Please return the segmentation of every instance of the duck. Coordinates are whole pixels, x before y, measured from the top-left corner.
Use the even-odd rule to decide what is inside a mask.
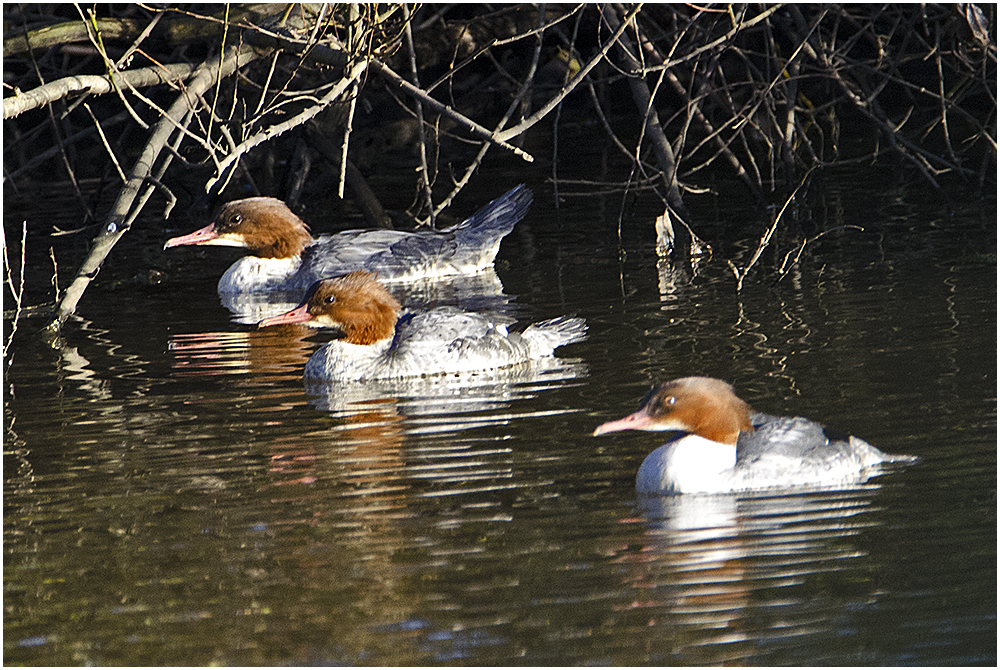
[[[719,379],[695,376],[677,379],[654,386],[642,400],[637,411],[620,419],[601,424],[594,431],[594,436],[625,430],[674,432],[670,440],[646,456],[636,475],[636,488],[642,494],[665,495],[696,493],[719,493],[802,486],[827,487],[844,486],[862,483],[886,465],[912,463],[918,460],[915,456],[886,454],[860,438],[831,430],[807,418],[772,416],[752,411],[748,404],[739,398],[731,385]]]
[[[314,283],[300,305],[284,314],[262,320],[259,327],[289,324],[334,328],[340,337],[325,344],[310,357],[304,368],[305,379],[338,382],[395,379],[492,370],[514,366],[552,356],[556,348],[582,340],[588,327],[581,317],[563,316],[532,324],[518,332],[508,329],[515,319],[505,316],[474,313],[450,306],[401,313],[401,305],[370,272],[358,271]]]
[[[278,198],[254,197],[228,202],[221,207],[210,224],[189,234],[168,239],[163,250],[180,246],[227,246],[245,248],[251,253],[233,263],[219,280],[217,288],[220,295],[259,292],[293,294],[296,302],[310,286],[319,280],[361,270],[378,273],[381,281],[389,283],[477,274],[491,268],[501,241],[525,215],[533,200],[532,190],[521,184],[494,200],[461,223],[439,231],[429,230],[407,231],[375,229],[350,230],[313,239],[307,225]]]

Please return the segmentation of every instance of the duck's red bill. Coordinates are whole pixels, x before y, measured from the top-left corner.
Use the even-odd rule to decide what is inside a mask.
[[[308,303],[306,303],[284,314],[273,317],[267,318],[259,322],[258,327],[265,327],[275,325],[300,323],[308,321],[312,319],[312,315],[308,311]]]
[[[214,222],[203,228],[186,235],[170,239],[164,244],[164,249],[178,246],[203,244],[212,240],[217,239],[220,235],[216,232]]]

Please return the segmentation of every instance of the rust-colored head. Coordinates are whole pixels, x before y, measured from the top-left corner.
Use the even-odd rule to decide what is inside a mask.
[[[393,336],[401,307],[398,301],[390,295],[371,273],[361,271],[334,278],[317,281],[310,289],[300,306],[285,314],[260,321],[260,327],[285,323],[301,323],[317,327],[335,327],[344,334],[343,340],[352,344],[369,345]]]
[[[638,411],[619,420],[602,424],[595,430],[594,435],[623,430],[666,431],[682,431],[695,434],[716,442],[735,445],[740,432],[752,430],[749,406],[735,395],[733,388],[727,383],[717,379],[704,377],[689,377],[678,379],[655,386],[644,398]]]
[[[283,201],[268,197],[255,197],[229,202],[221,207],[209,225],[190,234],[168,240],[164,245],[164,249],[182,245],[233,246],[247,248],[253,255],[264,258],[290,258],[299,255],[312,241],[308,226],[291,211]]]

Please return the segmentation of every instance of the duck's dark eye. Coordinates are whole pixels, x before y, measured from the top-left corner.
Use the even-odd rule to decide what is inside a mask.
[[[229,220],[231,224],[239,224],[242,220],[242,215],[238,213],[236,213],[232,215],[231,216]]]
[[[674,405],[677,399],[673,396],[669,396],[665,398],[664,403],[668,405]]]
[[[336,302],[336,297],[331,295],[332,296],[327,296],[323,298],[323,303],[326,304],[332,304]]]

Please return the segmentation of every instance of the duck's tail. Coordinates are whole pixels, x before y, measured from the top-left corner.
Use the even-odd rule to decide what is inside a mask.
[[[585,320],[579,317],[563,316],[529,325],[523,332],[522,336],[530,345],[532,357],[537,358],[551,355],[556,348],[582,340],[586,337],[587,327]]]
[[[514,227],[525,215],[533,200],[532,191],[522,184],[514,188],[482,208],[469,218],[444,232],[453,232],[460,249],[491,249],[494,257],[500,240],[512,231]]]

